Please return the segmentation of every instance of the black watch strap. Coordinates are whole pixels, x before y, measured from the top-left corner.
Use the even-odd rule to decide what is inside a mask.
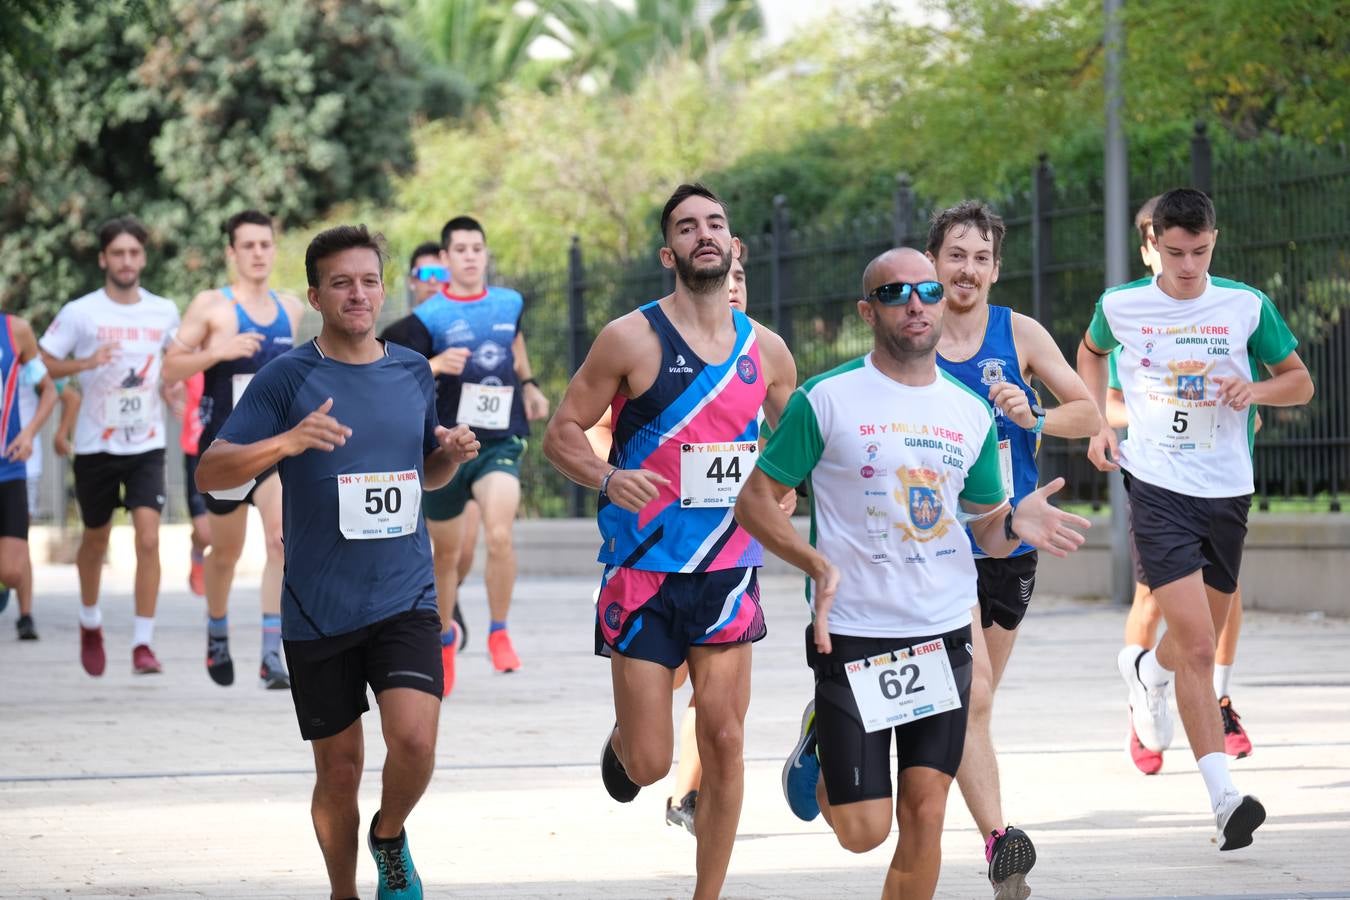
[[[1014,510],[1010,509],[1004,520],[1003,527],[1004,535],[1007,540],[1020,542],[1020,537],[1014,530],[1013,526]]]

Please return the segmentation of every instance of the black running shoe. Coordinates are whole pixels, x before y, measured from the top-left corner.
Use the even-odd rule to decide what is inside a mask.
[[[687,793],[677,805],[672,802],[673,798],[667,798],[665,818],[667,824],[679,827],[684,827],[691,835],[695,835],[695,814],[698,791],[694,790]]]
[[[617,725],[606,737],[602,753],[601,768],[602,780],[607,791],[612,798],[621,803],[631,802],[640,791],[640,787],[629,778],[623,765],[613,747],[612,738],[617,729]]]
[[[32,641],[39,639],[31,615],[21,615],[16,622],[16,629],[18,640]]]
[[[452,618],[458,627],[459,631],[459,639],[458,650],[463,651],[467,644],[468,628],[457,602],[452,611]]]
[[[986,857],[989,863],[988,876],[994,891],[994,900],[1027,900],[1031,892],[1026,883],[1025,877],[1035,865],[1036,855],[1032,840],[1020,829],[1010,826],[1003,830],[992,832],[986,843]]]
[[[269,690],[290,690],[290,680],[279,655],[275,650],[263,656],[260,666],[260,682],[262,687]]]
[[[206,665],[209,676],[217,685],[228,686],[232,684],[234,680],[233,662],[229,650],[229,642],[228,637],[215,638],[208,634],[208,643]]]

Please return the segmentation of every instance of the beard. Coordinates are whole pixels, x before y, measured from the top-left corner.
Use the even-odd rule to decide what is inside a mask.
[[[678,254],[674,254],[677,277],[693,294],[711,294],[725,285],[731,265],[730,251],[717,247],[719,254],[719,262],[710,267],[697,267],[692,257],[682,257]],[[699,247],[694,250],[696,254],[706,247]]]
[[[133,275],[130,280],[124,281],[109,271],[108,278],[117,289],[122,290],[129,290],[137,286],[139,282],[139,274]]]
[[[875,331],[876,338],[888,355],[897,360],[907,360],[933,353],[939,341],[942,330],[942,324],[939,320],[925,335],[909,336],[902,333],[904,322],[894,331],[878,327]]]

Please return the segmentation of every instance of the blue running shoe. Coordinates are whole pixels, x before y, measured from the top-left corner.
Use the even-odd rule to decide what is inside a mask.
[[[375,837],[374,831],[379,819],[378,811],[372,820],[368,836],[368,846],[377,866],[378,874],[377,900],[423,900],[422,883],[411,858],[405,828],[396,839],[380,839]]]
[[[817,752],[814,706],[814,699],[806,705],[802,718],[800,739],[784,765],[782,779],[784,796],[793,814],[803,821],[813,821],[821,812],[816,796],[816,786],[819,778],[820,768]]]

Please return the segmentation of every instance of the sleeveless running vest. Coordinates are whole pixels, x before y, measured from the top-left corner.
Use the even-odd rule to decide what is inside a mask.
[[[19,360],[18,350],[13,333],[13,318],[7,314],[1,314],[3,318],[3,326],[0,330],[0,382],[3,396],[0,409],[0,482],[26,478],[26,464],[22,461],[8,461],[3,454],[22,429],[18,395],[22,366]]]
[[[1001,381],[1011,382],[1026,393],[1030,403],[1039,403],[1039,395],[1022,378],[1012,327],[1013,312],[1010,308],[991,304],[984,339],[978,350],[965,361],[951,362],[938,354],[937,361],[941,368],[987,400],[990,386]],[[995,407],[994,416],[999,444],[1000,464],[1006,492],[1010,488],[1014,503],[1038,488],[1038,469],[1036,458],[1041,436],[1010,421]],[[1018,556],[1034,550],[1031,545],[1023,543],[1010,556]],[[972,538],[972,548],[977,556],[984,555]]]
[[[199,414],[202,428],[198,444],[203,451],[215,439],[249,380],[267,363],[294,348],[291,323],[283,305],[274,291],[268,291],[278,313],[270,324],[261,325],[254,321],[235,298],[230,286],[220,288],[221,293],[234,304],[239,333],[258,333],[264,337],[258,351],[254,356],[219,363],[205,371]]]
[[[622,469],[644,469],[663,475],[669,482],[640,513],[630,513],[602,496],[599,501],[598,523],[603,542],[598,558],[601,563],[650,571],[693,573],[762,565],[762,548],[734,521],[734,506],[684,508],[681,503],[681,445],[758,441],[758,415],[767,392],[752,320],[737,310],[731,310],[736,333],[735,345],[726,360],[712,365],[697,357],[655,300],[639,308],[661,342],[661,360],[656,381],[641,396],[630,399],[617,394],[612,403],[613,439],[609,462]],[[749,477],[748,469],[738,477]]]

